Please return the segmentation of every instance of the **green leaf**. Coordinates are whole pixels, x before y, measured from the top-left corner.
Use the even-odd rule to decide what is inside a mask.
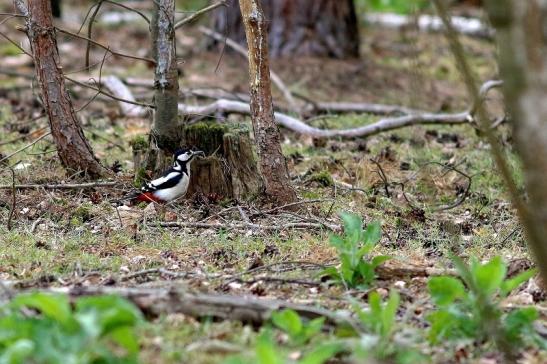
[[[376,245],[380,240],[381,238],[381,224],[377,221],[370,223],[367,227],[365,231],[364,237],[365,243],[366,244]]]
[[[96,321],[99,326],[101,335],[114,331],[121,327],[130,326],[134,326],[142,321],[142,315],[140,311],[135,305],[124,299],[118,296],[107,295],[105,296],[93,296],[80,298],[76,303],[76,308],[77,316],[92,314],[96,316]]]
[[[501,286],[501,292],[503,296],[506,296],[512,291],[531,278],[536,274],[538,270],[537,269],[532,269],[522,272],[516,276],[510,279],[504,281]]]
[[[29,357],[33,352],[35,348],[34,344],[31,340],[25,339],[20,339],[10,345],[6,350],[4,350],[0,356],[0,364],[15,364],[26,363],[25,359]]]
[[[340,218],[342,219],[344,227],[344,233],[348,236],[355,236],[359,237],[363,229],[363,224],[362,219],[359,215],[347,212],[340,212]]]
[[[441,340],[450,335],[448,335],[455,326],[457,326],[457,319],[454,315],[449,312],[445,310],[438,310],[428,315],[427,318],[431,325],[429,331],[429,339],[432,344],[437,344]]]
[[[325,319],[325,317],[320,317],[312,320],[304,326],[303,335],[306,342],[321,331],[324,325]]]
[[[299,316],[295,311],[290,309],[288,309],[278,312],[273,312],[271,317],[273,324],[290,335],[291,337],[295,338],[302,333],[303,328],[302,321]]]
[[[279,355],[279,351],[274,342],[270,331],[265,330],[258,337],[255,349],[257,358],[259,364],[284,364],[283,358]]]
[[[37,293],[22,294],[16,297],[12,302],[12,306],[16,308],[26,307],[33,308],[41,312],[46,317],[48,317],[64,325],[66,325],[72,322],[72,314],[68,299],[66,296],[58,294],[53,294],[37,292]]]
[[[341,351],[343,350],[342,345],[335,343],[328,343],[319,346],[303,357],[298,363],[301,364],[323,364],[328,360],[332,358]]]
[[[500,288],[506,274],[506,265],[498,255],[489,262],[485,264],[480,264],[472,266],[472,274],[478,290],[489,297],[491,295]]]
[[[334,247],[339,251],[343,249],[344,245],[344,241],[342,237],[338,235],[332,234],[331,233],[329,240],[330,244]]]
[[[520,342],[523,335],[527,333],[530,334],[534,332],[533,323],[539,318],[539,314],[537,310],[533,307],[527,307],[519,309],[513,311],[506,316],[504,320],[506,334],[507,334],[509,339],[513,342]]]
[[[460,280],[452,277],[443,276],[441,277],[433,277],[429,279],[428,284],[429,291],[432,298],[435,303],[440,306],[444,306],[453,303],[457,299],[462,298],[465,294],[465,288]]]
[[[133,329],[130,327],[120,327],[109,333],[109,335],[113,340],[115,342],[123,348],[130,354],[137,354],[139,351],[139,344],[136,336]]]
[[[327,267],[321,271],[320,276],[327,276],[334,280],[342,280],[342,278],[337,268],[333,267]]]
[[[376,256],[372,259],[371,264],[374,269],[382,264],[387,261],[391,259],[392,259],[392,257],[387,255],[379,255],[381,256]]]
[[[384,308],[383,308],[381,317],[382,321],[382,335],[384,338],[390,335],[394,326],[395,321],[397,312],[400,302],[400,297],[398,292],[393,289],[390,293],[388,300]]]

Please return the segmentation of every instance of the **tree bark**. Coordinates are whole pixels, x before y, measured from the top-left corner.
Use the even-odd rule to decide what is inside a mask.
[[[28,2],[28,16],[26,24],[28,37],[30,41],[34,62],[42,99],[48,118],[53,138],[55,142],[58,155],[63,165],[71,174],[78,172],[92,178],[102,177],[111,173],[102,166],[94,156],[91,148],[83,133],[82,129],[77,118],[70,98],[66,89],[56,41],[55,31],[52,21],[52,12],[50,0],[33,0]],[[18,8],[23,7],[22,1],[18,3]]]
[[[263,0],[262,2],[267,23],[269,27],[269,44],[271,57],[308,56],[319,56],[337,58],[359,57],[359,40],[358,23],[353,0]],[[217,12],[214,19],[214,29],[241,44],[245,44],[245,32],[240,12],[238,10],[238,0],[231,0],[226,10]]]
[[[251,115],[261,175],[264,180],[265,194],[268,199],[277,204],[286,204],[296,201],[296,194],[291,185],[285,158],[281,152],[280,139],[280,134],[274,119],[274,112],[271,91],[271,86],[268,53],[266,22],[259,0],[240,0],[240,7],[244,22],[248,46],[251,107]]]
[[[174,26],[175,0],[159,0],[154,2],[153,17],[151,23],[152,51],[153,57],[156,62],[154,82],[154,102],[155,106],[154,123],[151,133],[151,152],[149,156],[148,167],[156,173],[161,173],[167,164],[173,152],[180,146],[181,138],[178,122],[178,95],[179,89]]]
[[[536,257],[537,264],[541,268],[543,279],[547,282],[547,212],[547,189],[545,183],[547,172],[547,93],[547,7],[546,1],[530,0],[526,1],[490,0],[485,3],[492,23],[496,29],[498,43],[500,50],[500,70],[504,80],[504,91],[509,110],[515,120],[512,124],[516,147],[522,161],[526,189],[529,198],[526,204],[523,218],[529,244]]]

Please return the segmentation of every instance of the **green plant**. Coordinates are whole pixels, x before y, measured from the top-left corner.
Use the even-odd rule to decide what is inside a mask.
[[[357,316],[366,333],[361,336],[360,346],[356,351],[358,356],[367,357],[372,354],[375,357],[381,360],[388,359],[393,359],[395,363],[426,363],[428,360],[422,356],[420,352],[409,346],[398,343],[394,339],[394,335],[396,331],[396,323],[397,313],[400,302],[400,297],[397,291],[392,290],[387,300],[384,304],[380,296],[377,292],[370,292],[368,300],[368,309],[363,309],[356,303],[353,304],[353,309]]]
[[[115,364],[122,363],[129,364],[138,362],[137,358],[139,346],[134,330],[141,319],[140,311],[128,301],[116,296],[100,296],[79,298],[72,309],[66,295],[42,293],[30,293],[17,296],[7,305],[0,310],[0,364],[33,363],[48,364],[67,363],[81,364],[94,363]]]
[[[475,258],[471,259],[469,266],[460,259],[454,256],[454,262],[459,274],[459,278],[446,276],[431,278],[428,283],[429,293],[438,308],[426,317],[431,324],[428,337],[433,344],[445,339],[452,340],[464,339],[475,340],[480,343],[493,340],[506,355],[513,356],[522,345],[533,344],[545,346],[545,342],[535,332],[532,325],[538,317],[537,309],[530,307],[520,308],[507,313],[502,310],[500,302],[513,290],[529,279],[536,273],[535,269],[523,272],[511,279],[506,279],[507,266],[499,256],[486,263],[482,264]]]
[[[308,343],[312,337],[320,332],[324,324],[325,318],[321,317],[312,320],[306,323],[300,317],[294,310],[287,309],[285,310],[273,313],[271,319],[274,325],[289,335],[291,342],[296,345],[300,345]]]
[[[379,222],[374,222],[370,224],[364,230],[362,219],[357,215],[351,213],[344,212],[339,213],[344,225],[344,233],[342,236],[334,234],[330,236],[330,244],[336,248],[340,265],[337,267],[330,267],[324,270],[322,274],[325,274],[335,281],[341,282],[348,287],[355,288],[366,288],[372,283],[375,278],[375,269],[381,264],[391,258],[388,256],[380,255],[370,259],[369,256],[380,239],[381,235],[381,228]]]
[[[360,8],[369,9],[373,11],[380,12],[393,12],[403,14],[409,14],[426,8],[429,4],[429,0],[359,0],[357,4]]]
[[[287,356],[275,342],[271,331],[267,329],[261,332],[257,339],[255,346],[254,354],[251,358],[233,357],[227,359],[223,364],[322,364],[333,357],[343,349],[343,345],[336,343],[326,343],[318,345],[313,349],[306,352],[300,359],[294,360],[289,359]]]

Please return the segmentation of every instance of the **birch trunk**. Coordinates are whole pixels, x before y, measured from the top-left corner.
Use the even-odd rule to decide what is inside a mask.
[[[279,131],[275,122],[272,98],[268,53],[268,36],[266,28],[266,20],[260,4],[260,0],[241,0],[240,4],[248,45],[251,109],[251,115],[259,163],[259,169],[264,182],[266,198],[277,204],[286,204],[296,201],[296,194],[290,183],[286,161],[281,151]]]

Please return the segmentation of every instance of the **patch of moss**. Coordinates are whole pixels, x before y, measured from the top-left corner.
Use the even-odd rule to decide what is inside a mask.
[[[145,150],[147,149],[149,144],[148,142],[148,138],[144,135],[138,135],[133,138],[129,143],[131,146],[133,150]]]
[[[92,213],[91,208],[92,210],[92,205],[89,203],[84,203],[74,210],[73,214],[72,215],[72,219],[77,219],[82,222],[84,222],[89,221],[92,217]]]
[[[140,168],[135,171],[135,173],[133,185],[137,188],[138,188],[142,187],[148,176],[147,175],[145,168]]]
[[[329,172],[325,170],[322,170],[322,171],[315,173],[310,177],[310,181],[316,182],[325,187],[333,186],[334,184],[333,178]]]
[[[185,144],[189,147],[197,147],[208,155],[210,155],[219,149],[219,154],[223,154],[222,145],[223,147],[223,135],[229,130],[228,126],[213,122],[202,122],[185,126],[183,130],[184,140]]]

